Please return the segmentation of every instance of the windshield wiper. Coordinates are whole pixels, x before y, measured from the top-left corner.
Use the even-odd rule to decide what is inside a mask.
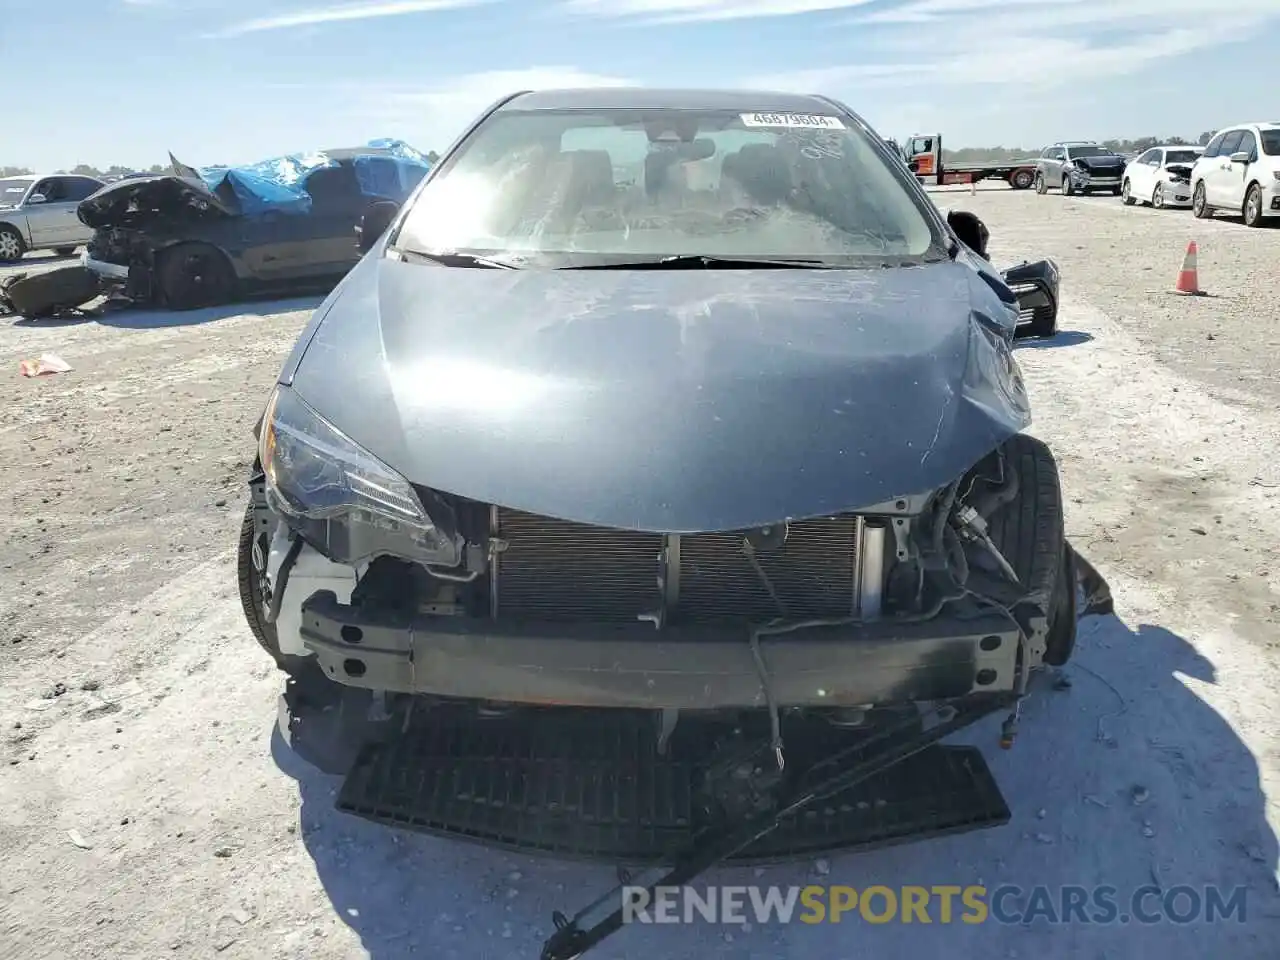
[[[427,253],[401,249],[396,251],[403,259],[429,262],[451,267],[470,268],[503,269],[520,269],[516,265],[503,261],[455,251],[448,251],[441,253]]]
[[[564,267],[559,269],[580,270],[598,270],[617,269],[640,270],[689,269],[732,270],[769,269],[829,269],[830,265],[821,260],[811,259],[732,258],[702,255],[674,255],[655,259],[637,260],[624,260]]]

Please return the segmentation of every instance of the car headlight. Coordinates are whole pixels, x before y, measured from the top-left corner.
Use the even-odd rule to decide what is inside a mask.
[[[272,508],[286,517],[290,525],[333,561],[353,565],[378,555],[388,554],[443,566],[456,566],[462,553],[459,541],[441,531],[424,509],[418,496],[406,479],[326,421],[288,387],[277,386],[264,415],[259,454],[266,481],[266,496]]]

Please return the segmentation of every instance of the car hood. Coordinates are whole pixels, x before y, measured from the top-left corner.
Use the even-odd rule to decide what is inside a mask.
[[[900,496],[927,492],[950,482],[1030,420],[1025,389],[1009,345],[1016,318],[1012,295],[988,266],[958,262],[897,269],[716,271],[712,270],[571,271],[462,269],[403,262],[373,254],[362,260],[321,308],[282,376],[319,414],[416,484],[487,503],[591,524],[670,532],[737,529],[867,507]]]
[[[76,214],[83,224],[93,229],[139,226],[153,220],[228,215],[235,215],[235,211],[209,190],[202,180],[170,175],[162,175],[124,179],[103,187],[79,204]]]
[[[1118,168],[1126,166],[1128,162],[1124,157],[1118,156],[1094,156],[1088,157],[1076,158],[1081,163],[1091,168]]]

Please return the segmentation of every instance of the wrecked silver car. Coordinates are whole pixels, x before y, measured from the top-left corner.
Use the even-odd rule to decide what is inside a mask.
[[[125,179],[107,186],[79,204],[78,219],[95,230],[82,263],[105,284],[132,301],[182,309],[219,305],[255,293],[313,285],[332,286],[360,257],[352,241],[354,229],[372,203],[403,200],[430,168],[424,157],[397,141],[377,141],[371,146],[278,158],[247,167],[197,170],[172,159],[170,174]]]
[[[280,375],[258,428],[258,455],[238,551],[244,613],[258,641],[290,676],[286,733],[298,743],[325,703],[359,730],[338,806],[379,822],[557,855],[675,865],[631,880],[640,886],[684,882],[720,859],[775,859],[1004,823],[1010,815],[979,752],[937,741],[996,711],[1010,746],[1031,672],[1072,656],[1081,572],[1106,591],[1064,538],[1062,492],[1052,451],[1028,434],[1028,399],[1012,349],[1019,299],[986,258],[986,228],[972,215],[943,216],[879,138],[847,107],[819,96],[613,89],[514,94],[484,113],[387,224],[364,226],[368,254],[315,313]],[[575,957],[620,925],[612,899],[573,917],[558,915],[545,957]],[[1023,273],[1056,312],[1057,272],[1043,261]]]

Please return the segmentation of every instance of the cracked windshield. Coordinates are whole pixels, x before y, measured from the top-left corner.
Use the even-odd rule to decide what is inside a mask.
[[[875,151],[867,134],[834,115],[782,118],[753,113],[621,110],[532,113],[507,112],[492,118],[434,177],[409,215],[400,244],[425,253],[462,251],[503,256],[514,262],[701,255],[724,257],[807,259],[836,264],[921,256],[935,243],[928,220],[886,153]]]

